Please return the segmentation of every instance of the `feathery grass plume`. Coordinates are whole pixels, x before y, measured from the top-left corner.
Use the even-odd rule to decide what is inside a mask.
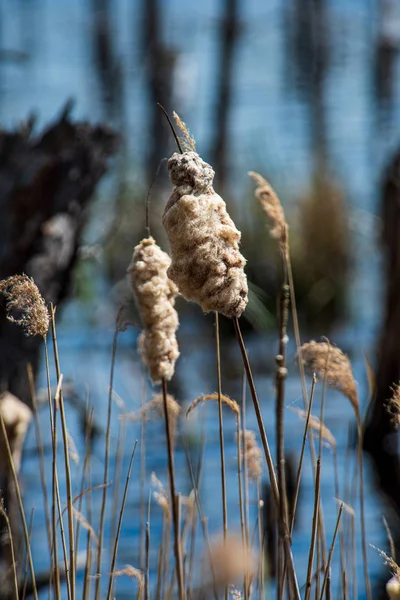
[[[168,162],[171,183],[174,187],[164,212],[163,223],[168,236],[172,261],[167,274],[177,285],[181,294],[188,300],[198,303],[205,312],[216,311],[230,318],[239,317],[245,309],[248,301],[248,291],[247,280],[244,270],[245,260],[239,250],[240,234],[227,212],[225,202],[213,189],[214,170],[194,151],[181,154],[174,153]]]
[[[194,138],[191,136],[186,123],[182,121],[178,114],[174,110],[173,115],[176,124],[181,131],[183,135],[180,140],[184,150],[189,152],[191,151],[196,152],[196,146]]]
[[[144,576],[142,571],[130,565],[125,565],[125,567],[121,569],[114,572],[114,577],[127,576],[131,578],[136,579],[138,586],[138,593],[137,597],[142,598],[143,591],[144,587]]]
[[[163,396],[160,392],[153,395],[152,399],[140,409],[134,412],[125,414],[121,417],[127,420],[136,422],[143,419],[147,421],[157,419],[164,418],[164,411]],[[172,437],[174,440],[176,430],[177,422],[181,409],[180,405],[171,394],[167,394],[167,406],[169,417]]]
[[[387,401],[386,405],[386,409],[390,417],[390,421],[393,427],[397,430],[400,424],[400,385],[394,384],[392,388],[393,394],[391,398]]]
[[[218,401],[219,398],[218,393],[212,393],[210,394],[205,394],[197,398],[191,403],[186,412],[186,417],[188,417],[191,412],[201,403],[212,400]],[[228,406],[232,411],[235,415],[236,419],[238,418],[240,413],[239,406],[236,401],[231,399],[227,396],[221,393],[221,399],[222,403]]]
[[[169,501],[167,492],[163,484],[158,478],[154,472],[151,475],[151,485],[157,489],[153,492],[153,496],[157,504],[161,507],[164,512],[166,519],[170,520],[171,513]]]
[[[0,396],[0,410],[4,423],[16,472],[18,473],[20,469],[23,446],[28,428],[32,418],[32,412],[29,407],[15,396],[6,390]],[[0,454],[2,457],[6,456],[5,440],[0,432]],[[5,468],[8,468],[7,461],[1,461],[0,472]]]
[[[356,385],[352,370],[350,361],[342,351],[326,342],[318,342],[312,341],[302,345],[299,354],[307,371],[311,373],[316,373],[317,377],[322,381],[326,380],[328,387],[336,390],[342,393],[348,398],[357,414],[359,413],[359,403]]]
[[[332,448],[336,448],[336,439],[330,430],[323,424],[321,425],[319,418],[312,415],[310,415],[309,420],[309,427],[319,434],[321,432],[322,439],[329,443]],[[307,414],[304,410],[292,407],[289,408],[303,420],[306,421],[307,417]]]
[[[50,321],[48,312],[45,301],[41,295],[33,279],[25,275],[15,275],[0,281],[0,292],[6,299],[6,305],[7,319],[12,322],[22,327],[27,336],[37,336],[46,337],[49,327]]]
[[[248,477],[256,481],[260,479],[262,472],[262,458],[263,454],[257,443],[255,434],[253,431],[245,429],[241,434],[242,449],[241,450],[242,454],[241,459],[245,456],[247,468]]]
[[[249,176],[256,182],[258,186],[255,191],[255,196],[259,201],[264,211],[272,222],[272,227],[270,231],[271,236],[279,241],[283,250],[287,252],[288,234],[288,227],[280,200],[271,185],[262,176],[255,172],[249,171]]]
[[[78,465],[79,463],[79,453],[76,445],[74,440],[68,431],[67,432],[67,440],[69,456],[74,463]]]
[[[175,285],[167,276],[167,270],[171,262],[169,256],[160,249],[153,238],[149,237],[143,240],[135,247],[131,263],[128,269],[131,286],[137,302],[144,328],[143,334],[139,341],[139,349],[144,357],[153,383],[159,383],[162,379],[170,380],[174,373],[175,363],[179,355],[176,331],[179,325],[178,315],[174,308],[175,300],[178,291]]]

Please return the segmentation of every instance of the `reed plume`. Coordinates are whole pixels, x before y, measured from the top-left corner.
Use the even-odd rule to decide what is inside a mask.
[[[188,300],[198,303],[205,312],[216,311],[230,318],[239,317],[245,309],[248,301],[248,293],[247,280],[244,271],[245,260],[239,250],[240,234],[227,212],[225,202],[213,189],[214,170],[196,152],[190,151],[182,154],[174,153],[168,162],[171,182],[174,188],[164,211],[163,222],[169,240],[172,261],[167,274],[177,285],[181,294]]]
[[[272,223],[270,231],[271,236],[279,241],[282,249],[286,255],[288,248],[288,226],[285,217],[282,205],[275,191],[265,178],[256,172],[251,171],[247,174],[256,182],[258,186],[255,191],[255,196],[259,201],[264,211]]]
[[[216,537],[211,543],[211,552],[213,563],[213,568],[217,585],[222,586],[228,585],[233,585],[245,578],[249,580],[254,576],[256,569],[256,563],[250,547],[244,548],[241,537],[234,534],[229,534],[225,540],[223,536]]]
[[[15,275],[0,281],[0,293],[4,295],[6,302],[7,319],[11,322],[21,326],[25,333],[28,337],[38,335],[44,338],[47,334],[49,328],[50,320],[45,301],[41,295],[33,279],[25,275]]]
[[[175,300],[178,291],[175,285],[167,276],[167,270],[170,264],[170,257],[158,247],[152,236],[141,241],[135,248],[128,270],[131,286],[137,302],[144,328],[139,341],[139,346],[144,362],[148,366],[151,379],[155,383],[160,383],[163,379],[170,380],[174,374],[175,364],[179,354],[176,332],[179,325],[178,315],[174,308]]]
[[[178,114],[174,110],[173,115],[176,124],[182,133],[180,140],[185,151],[189,152],[191,151],[196,152],[196,146],[194,138],[191,136],[187,126],[185,122],[180,118]]]
[[[124,414],[121,418],[131,421],[142,421],[142,419],[148,421],[150,420],[164,418],[165,413],[164,409],[163,396],[160,392],[153,395],[152,400],[147,403],[140,409],[131,413]],[[181,410],[181,406],[172,395],[167,394],[167,407],[170,424],[172,437],[174,440],[178,418]]]
[[[198,406],[198,404],[212,400],[218,401],[219,397],[218,393],[213,393],[209,394],[205,394],[195,399],[189,406],[186,412],[186,417],[188,417],[191,412]],[[239,407],[236,401],[231,399],[227,396],[221,393],[221,402],[230,408],[235,415],[237,420],[240,414]]]
[[[332,448],[336,448],[336,439],[332,433],[325,425],[320,422],[319,418],[312,415],[310,415],[309,418],[308,426],[313,430],[319,435],[321,433],[322,439],[326,441]],[[306,421],[307,417],[307,413],[301,409],[291,407],[291,410],[297,414],[302,420]]]
[[[316,373],[317,377],[322,381],[326,381],[327,386],[340,392],[349,399],[356,413],[359,414],[359,403],[356,384],[353,374],[350,361],[342,351],[326,342],[318,342],[312,341],[302,345],[298,354],[302,361],[306,370],[310,373]]]

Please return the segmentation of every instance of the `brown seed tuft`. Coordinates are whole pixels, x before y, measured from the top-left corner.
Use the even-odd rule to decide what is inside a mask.
[[[179,325],[178,315],[174,308],[175,298],[178,292],[176,286],[167,276],[167,270],[171,262],[169,256],[157,246],[153,237],[144,239],[135,247],[131,263],[128,269],[131,286],[135,296],[143,323],[144,329],[139,338],[139,350],[145,363],[148,367],[152,383],[159,383],[163,379],[170,380],[174,374],[175,364],[179,354],[176,332]]]
[[[136,568],[131,565],[125,565],[124,568],[114,571],[113,575],[116,577],[127,576],[133,579],[136,579],[138,586],[138,598],[142,597],[144,586],[144,577],[142,571]]]
[[[154,498],[157,504],[161,507],[164,512],[165,517],[168,521],[171,515],[170,506],[167,492],[164,486],[161,481],[157,477],[154,471],[151,475],[151,484],[157,489],[153,493]]]
[[[0,292],[6,297],[6,311],[8,320],[21,326],[27,336],[37,336],[46,337],[49,327],[49,316],[45,301],[41,295],[33,279],[25,275],[15,275],[0,281]]]
[[[262,176],[255,172],[249,171],[249,176],[256,182],[258,186],[255,191],[255,196],[259,201],[264,211],[272,222],[272,226],[270,233],[272,237],[279,240],[283,249],[287,248],[288,227],[280,200],[271,185]]]
[[[163,222],[170,244],[172,262],[167,274],[177,285],[181,294],[189,301],[197,302],[205,312],[218,312],[230,318],[239,317],[245,309],[248,301],[248,290],[246,276],[244,272],[245,260],[239,250],[240,234],[227,212],[225,203],[212,187],[214,172],[211,166],[204,162],[196,152],[186,152],[182,154],[173,154],[168,163],[170,178],[174,188],[164,211]]]
[[[218,400],[218,393],[212,393],[210,394],[206,394],[199,397],[194,400],[190,405],[186,412],[186,417],[188,417],[191,412],[195,409],[198,404],[208,401],[213,400]],[[221,401],[231,409],[235,415],[237,420],[239,414],[239,407],[236,401],[231,399],[227,396],[221,393]]]
[[[306,369],[309,373],[315,373],[322,382],[326,377],[327,386],[344,394],[350,401],[357,415],[359,414],[359,404],[356,383],[353,374],[350,361],[346,356],[339,348],[332,346],[329,343],[312,341],[301,346],[298,354],[303,362]]]
[[[261,477],[262,471],[262,460],[263,454],[257,443],[255,433],[250,430],[244,430],[241,434],[241,459],[245,458],[249,478],[257,481]]]

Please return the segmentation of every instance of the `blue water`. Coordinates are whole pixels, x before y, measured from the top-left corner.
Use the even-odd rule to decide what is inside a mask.
[[[333,1],[328,3],[332,39],[331,66],[325,88],[328,152],[334,174],[347,194],[356,260],[350,297],[351,319],[330,336],[351,355],[362,400],[368,398],[363,353],[372,357],[381,317],[378,199],[377,193],[381,169],[399,140],[398,83],[392,109],[378,127],[375,116],[372,77],[373,41],[380,34],[373,3]],[[241,35],[237,49],[230,138],[231,179],[239,228],[246,220],[247,207],[239,201],[247,186],[246,172],[250,169],[266,171],[280,192],[284,205],[292,205],[310,179],[312,154],[307,108],[299,95],[287,85],[283,47],[284,3],[278,0],[241,2]],[[74,116],[92,120],[108,118],[91,57],[92,14],[89,2],[78,0],[4,0],[1,7],[0,49],[18,51],[20,60],[4,59],[0,62],[0,122],[11,128],[32,110],[37,112],[39,126],[53,118],[71,95],[76,101]],[[197,145],[206,158],[209,150],[216,71],[217,27],[223,3],[207,0],[198,5],[177,0],[165,0],[163,5],[164,37],[179,53],[174,79],[174,97],[197,140]],[[113,295],[99,275],[99,300],[89,308],[73,301],[60,317],[59,334],[62,371],[83,401],[89,396],[101,434],[93,448],[91,476],[93,486],[103,481],[104,439],[114,314]],[[146,146],[146,96],[142,81],[147,62],[140,58],[141,3],[118,0],[111,3],[115,54],[122,68],[124,87],[122,110],[112,123],[126,132],[130,179],[134,183],[144,165],[143,150]],[[184,406],[198,395],[216,389],[212,334],[200,339],[198,325],[183,323],[180,342],[191,350],[178,361],[179,400]],[[201,497],[204,512],[208,515],[210,532],[221,529],[218,439],[216,406],[207,406],[207,439]],[[27,514],[35,507],[32,542],[35,563],[39,571],[48,567],[42,495],[38,474],[38,460],[27,451],[21,475]],[[121,334],[115,372],[115,390],[124,400],[127,412],[139,408],[142,395],[142,373],[134,347],[135,331]],[[271,443],[274,448],[274,394],[272,370],[276,341],[267,337],[249,339],[250,356],[267,367],[255,378]],[[117,563],[138,566],[139,449],[133,467]],[[313,498],[312,474],[306,459],[303,478],[299,526],[293,538],[293,549],[300,582],[304,582]],[[327,398],[326,423],[337,438],[339,463],[343,477],[348,422],[353,420],[352,409],[342,396],[332,393]],[[225,414],[225,426],[229,523],[238,527],[235,427],[232,415]],[[163,423],[150,422],[147,429],[147,475],[154,471],[166,485],[166,459]],[[328,540],[332,535],[338,508],[334,497],[331,451],[324,450],[322,495]],[[368,542],[381,547],[386,544],[381,518],[382,508],[367,478],[367,508]],[[68,427],[80,454],[80,466],[74,466],[74,487],[78,490],[85,445],[75,408],[67,406]],[[286,405],[303,406],[291,339]],[[298,453],[302,437],[302,424],[290,410],[286,410],[287,450]],[[151,556],[155,561],[160,534],[161,510],[153,501],[151,508]],[[179,443],[175,452],[180,492],[190,493],[183,449]],[[137,424],[128,423],[122,470],[125,475],[134,440],[141,438]],[[121,410],[115,403],[112,418],[111,466],[115,458]],[[124,576],[116,582],[117,598],[132,597],[133,584]],[[199,436],[201,421],[194,416],[187,422],[183,417],[182,426],[191,437]],[[226,372],[223,379],[231,396],[240,398],[240,378],[230,378]],[[373,549],[369,551],[372,579],[382,572],[382,561]],[[43,406],[40,415],[45,445],[50,443],[47,409]],[[225,348],[238,373],[241,369],[237,348]],[[103,572],[108,573],[110,550],[107,522]],[[103,196],[115,190],[115,176],[102,184]],[[92,228],[97,233],[106,227],[93,210]],[[93,491],[93,514],[98,514],[102,491]],[[247,427],[257,429],[249,398]],[[363,598],[361,560],[358,565],[359,597]],[[34,431],[30,430],[25,448],[35,447]],[[60,486],[64,490],[63,471],[60,467]],[[47,473],[50,474],[50,456],[46,454]],[[255,519],[255,507],[251,503],[251,518]],[[46,385],[42,372],[39,385]],[[88,315],[95,328],[87,325]],[[318,394],[314,413],[319,410]]]

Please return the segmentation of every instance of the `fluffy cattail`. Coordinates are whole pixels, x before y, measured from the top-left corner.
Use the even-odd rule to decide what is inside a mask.
[[[226,540],[220,536],[216,537],[211,543],[211,552],[215,576],[217,585],[223,586],[236,584],[245,577],[251,579],[256,570],[256,564],[250,548],[244,548],[242,540],[240,537],[234,534],[228,534]]]
[[[321,381],[325,381],[329,387],[342,393],[348,398],[357,414],[359,413],[359,404],[356,384],[349,359],[346,356],[339,348],[330,345],[329,343],[312,341],[303,345],[300,349],[299,353],[307,371],[311,373],[315,373]]]
[[[49,316],[46,304],[37,287],[33,280],[25,275],[15,275],[0,281],[0,293],[4,295],[6,299],[6,308],[8,320],[21,326],[27,336],[38,336],[45,337],[49,328]]]
[[[308,425],[311,429],[315,431],[319,437],[320,432],[322,439],[326,441],[332,448],[336,448],[336,440],[334,436],[330,430],[323,424],[321,425],[320,419],[315,416],[310,415]],[[306,421],[307,417],[306,411],[296,408],[291,408],[291,410],[297,414],[302,420]]]
[[[18,474],[20,467],[22,454],[22,450],[26,435],[32,416],[32,412],[29,407],[10,392],[7,391],[0,395],[0,411],[3,419],[10,448],[15,468]],[[0,433],[0,454],[2,457],[6,456],[5,441]],[[8,468],[6,460],[0,468],[1,469]]]
[[[171,181],[174,188],[164,211],[163,222],[170,244],[172,262],[167,274],[177,285],[180,292],[187,300],[197,302],[205,312],[216,311],[230,318],[239,317],[245,309],[248,301],[248,293],[247,280],[244,271],[245,260],[239,250],[240,234],[227,212],[225,203],[212,187],[214,172],[211,166],[204,162],[196,152],[188,151],[181,154],[174,153],[168,162]]]
[[[390,599],[391,600],[400,600],[400,581],[398,576],[396,575],[395,575],[387,582],[386,587],[386,591]]]
[[[167,276],[167,270],[170,264],[170,257],[157,246],[153,237],[144,239],[135,247],[131,263],[128,269],[131,285],[136,298],[144,328],[143,332],[139,339],[139,346],[144,362],[148,366],[151,379],[154,383],[158,383],[163,379],[170,380],[174,373],[175,363],[179,355],[176,333],[179,323],[177,312],[174,308],[175,298],[178,292],[176,286]]]
[[[242,461],[244,457],[246,461],[248,475],[250,479],[257,481],[261,476],[262,472],[262,452],[257,443],[254,432],[250,430],[244,430],[241,435],[242,447]]]
[[[171,515],[170,505],[167,492],[163,484],[158,478],[154,472],[151,475],[151,481],[152,485],[156,488],[153,494],[154,498],[156,502],[162,509],[164,513],[166,519],[169,520]]]
[[[287,243],[287,236],[288,228],[281,203],[276,193],[272,187],[262,176],[255,172],[249,171],[249,176],[256,182],[258,186],[255,191],[255,196],[259,201],[264,211],[272,222],[272,227],[270,231],[272,237],[279,240],[283,249],[286,249]]]

